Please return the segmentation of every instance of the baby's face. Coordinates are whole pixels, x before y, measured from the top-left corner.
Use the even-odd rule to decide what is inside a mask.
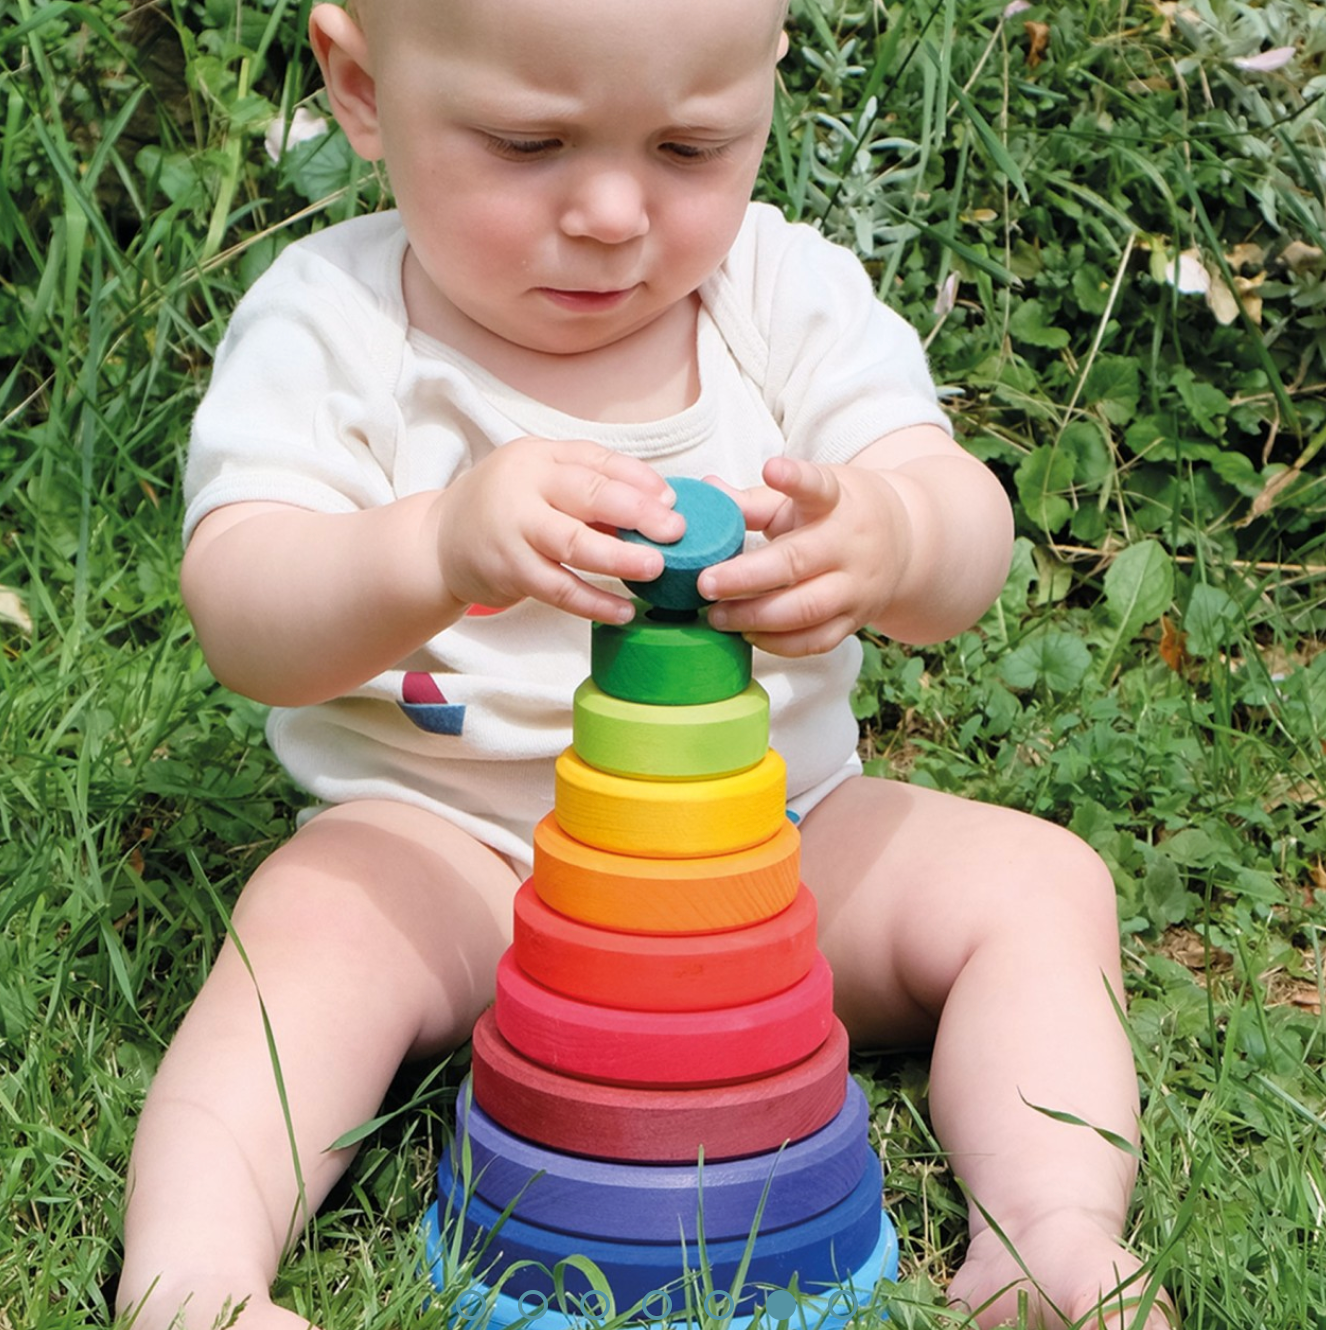
[[[385,161],[427,295],[506,340],[534,350],[564,354],[590,350],[628,336],[686,297],[720,264],[742,222],[770,124],[776,64],[782,48],[780,0],[361,0],[360,11],[374,93],[376,136],[359,134],[358,148]]]

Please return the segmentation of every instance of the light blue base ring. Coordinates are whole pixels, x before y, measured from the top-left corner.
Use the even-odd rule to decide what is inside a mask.
[[[881,1279],[896,1280],[898,1272],[898,1246],[895,1231],[887,1216],[881,1214],[881,1233],[873,1252],[838,1287],[797,1293],[794,1299],[784,1290],[769,1290],[762,1306],[750,1315],[723,1317],[721,1305],[712,1309],[718,1316],[704,1316],[704,1320],[722,1319],[729,1330],[748,1330],[757,1323],[759,1330],[773,1330],[785,1322],[790,1330],[839,1330],[868,1307],[877,1318],[884,1314],[873,1305],[876,1285]],[[450,1324],[457,1330],[598,1330],[610,1322],[600,1308],[587,1306],[565,1311],[555,1310],[538,1298],[516,1299],[476,1280],[454,1301]],[[446,1252],[441,1241],[438,1206],[434,1204],[425,1217],[427,1256],[433,1284],[440,1292],[450,1281]],[[664,1330],[663,1303],[651,1296],[629,1326],[643,1330]],[[696,1324],[700,1318],[696,1310],[687,1318],[684,1292],[677,1290],[677,1307],[669,1319],[672,1325]],[[723,1301],[727,1295],[718,1291],[712,1296]]]

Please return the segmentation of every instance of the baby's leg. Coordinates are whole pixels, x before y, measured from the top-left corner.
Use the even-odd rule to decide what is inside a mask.
[[[930,1098],[935,1130],[969,1196],[972,1243],[949,1293],[975,1310],[982,1328],[1015,1320],[1020,1286],[1047,1327],[1062,1325],[1049,1303],[1075,1324],[1112,1292],[1114,1312],[1085,1324],[1131,1327],[1136,1319],[1117,1309],[1144,1292],[1140,1279],[1117,1291],[1140,1263],[1119,1245],[1135,1174],[1134,1159],[1089,1128],[1058,1121],[1032,1106],[1068,1114],[1134,1142],[1137,1137],[1137,1079],[1130,1049],[1113,1001],[1123,1002],[1115,898],[1109,872],[1083,843],[1057,827],[1019,814],[892,782],[861,778],[841,786],[803,822],[804,877],[821,902],[821,944],[834,967],[838,1007],[855,1041],[870,1047],[901,1047],[934,1041]],[[1038,1296],[986,1216],[1007,1236],[1045,1295]],[[1148,1330],[1168,1324],[1159,1309],[1145,1323]]]
[[[268,1290],[282,1254],[349,1162],[351,1151],[328,1152],[326,1146],[373,1114],[402,1060],[459,1044],[489,1000],[498,956],[505,945],[516,876],[506,862],[446,821],[404,805],[367,801],[324,812],[268,859],[240,896],[232,920],[253,975],[232,940],[228,941],[167,1053],[144,1107],[131,1161],[120,1310],[141,1307],[134,1330],[163,1330],[184,1304],[180,1328],[209,1330],[227,1303],[249,1302],[237,1322],[239,1330],[305,1326],[304,1319],[272,1305]],[[271,1025],[295,1137],[292,1149],[265,1035],[259,996]],[[300,1194],[294,1162],[296,1152],[305,1190]]]

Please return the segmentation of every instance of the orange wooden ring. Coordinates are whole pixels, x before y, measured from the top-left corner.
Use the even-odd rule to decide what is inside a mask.
[[[548,989],[582,1001],[629,1010],[656,1011],[690,1011],[728,1007],[756,1001],[790,987],[808,973],[816,955],[816,902],[804,885],[786,911],[746,928],[707,934],[641,934],[599,928],[570,919],[546,906],[528,880],[514,897],[513,956],[521,970]]]
[[[833,1019],[833,984],[829,963],[818,954],[808,975],[779,994],[739,1006],[699,1011],[630,1011],[570,999],[534,982],[519,969],[509,948],[497,968],[495,1011],[499,1030],[511,1045],[528,1058],[562,1073],[606,1083],[645,1087],[696,1086],[732,1083],[772,1074],[808,1057],[826,1038]]]
[[[776,1149],[786,1142],[803,1139],[827,1124],[840,1109],[846,1095],[848,1044],[845,1028],[835,1018],[827,1039],[809,1058],[778,1074],[730,1086],[677,1089],[646,1089],[611,1086],[561,1075],[521,1056],[501,1037],[492,1008],[487,1010],[474,1028],[472,1057],[474,1094],[482,1110],[506,1129],[543,1146],[595,1158],[649,1162],[695,1162],[702,1147],[706,1161],[717,1161]]]
[[[733,774],[698,780],[643,779],[617,775],[589,766],[569,747],[555,761],[555,817],[566,832],[583,843],[616,853],[663,858],[694,857],[738,852],[771,838],[785,818],[786,766],[780,755],[770,748],[756,765]]]
[[[731,854],[681,859],[664,859],[614,854],[582,844],[566,834],[551,813],[534,828],[532,881],[540,898],[553,909],[570,918],[601,927],[639,933],[702,933],[745,927],[777,915],[792,903],[799,888],[800,838],[796,827],[785,817],[773,836],[763,844]]]

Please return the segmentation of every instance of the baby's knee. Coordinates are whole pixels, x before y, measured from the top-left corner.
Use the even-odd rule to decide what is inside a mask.
[[[1100,855],[1080,837],[1060,826],[1034,818],[1024,818],[1019,839],[1021,849],[1009,889],[1023,918],[1076,925],[1116,947],[1118,939],[1117,896],[1112,874]]]

